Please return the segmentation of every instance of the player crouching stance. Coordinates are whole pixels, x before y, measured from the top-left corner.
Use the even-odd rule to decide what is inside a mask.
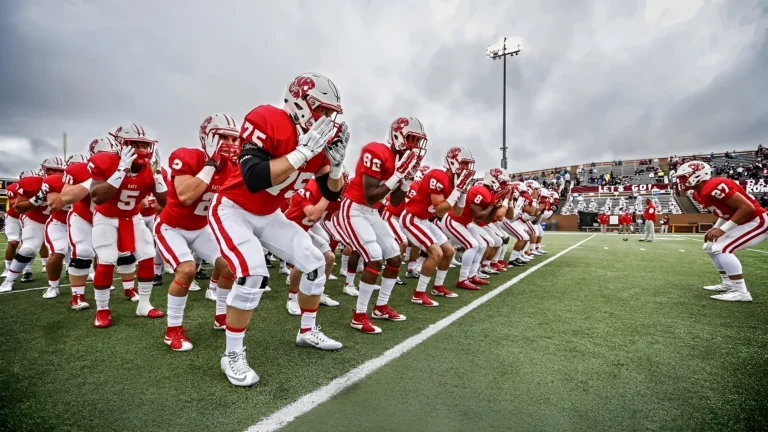
[[[216,290],[216,310],[213,327],[222,330],[226,328],[226,299],[234,282],[234,278],[226,262],[220,255],[217,243],[208,222],[208,211],[213,197],[236,169],[239,131],[234,120],[229,115],[218,113],[208,117],[201,123],[199,136],[202,148],[179,148],[169,155],[170,178],[166,203],[154,227],[154,231],[157,247],[163,258],[174,269],[175,277],[169,288],[167,303],[167,326],[164,341],[173,351],[188,351],[193,347],[182,326],[184,311],[191,285],[195,278],[197,268],[192,253],[213,264],[219,272],[219,284]]]
[[[92,176],[90,194],[95,207],[92,236],[94,250],[99,260],[93,282],[97,309],[94,319],[94,327],[103,328],[111,326],[112,320],[109,304],[110,288],[115,265],[121,274],[131,273],[138,260],[137,274],[139,298],[136,315],[152,318],[159,318],[165,315],[151,305],[150,300],[152,290],[154,249],[152,235],[140,215],[141,200],[152,192],[160,205],[165,205],[167,188],[155,158],[150,166],[156,141],[148,136],[141,125],[128,123],[118,127],[113,136],[121,154],[97,153],[91,157],[88,166]]]
[[[287,219],[280,209],[282,203],[314,176],[322,195],[331,202],[337,200],[343,185],[342,167],[348,136],[344,133],[328,145],[337,129],[330,117],[342,112],[338,91],[335,85],[324,75],[308,73],[297,76],[287,88],[284,109],[268,105],[258,106],[246,115],[240,134],[242,145],[239,159],[240,169],[236,170],[214,198],[209,214],[209,219],[223,256],[238,278],[227,298],[226,351],[220,362],[222,371],[234,386],[251,386],[257,384],[260,378],[248,364],[243,345],[245,332],[254,310],[258,305],[269,275],[262,247],[296,266],[303,274],[300,284],[299,304],[302,311],[300,330],[296,340],[298,344],[329,350],[339,350],[342,345],[324,335],[315,324],[317,311],[326,280],[324,255],[312,244],[312,239],[301,227]],[[298,136],[297,128],[304,134]]]
[[[437,270],[431,294],[436,296],[457,297],[457,295],[446,289],[443,285],[455,251],[445,234],[429,220],[434,217],[442,218],[451,208],[457,216],[462,214],[470,181],[475,174],[474,167],[475,160],[468,148],[454,147],[447,151],[443,169],[431,169],[420,182],[415,195],[407,203],[401,218],[402,225],[409,240],[429,255],[422,265],[417,287],[413,294],[411,302],[431,307],[439,305],[428,296],[426,290],[433,273]]]
[[[364,146],[355,169],[355,174],[346,192],[339,219],[342,236],[349,240],[349,246],[362,257],[365,266],[358,289],[357,302],[350,325],[364,333],[375,334],[381,333],[381,328],[372,324],[367,314],[368,303],[373,292],[376,281],[384,266],[380,291],[373,314],[373,318],[402,321],[407,318],[393,310],[388,304],[390,296],[396,283],[401,263],[399,246],[392,231],[377,211],[385,197],[391,194],[390,201],[397,206],[403,199],[426,151],[427,135],[421,122],[414,117],[399,117],[389,127],[388,144],[373,142]]]
[[[711,166],[703,162],[694,161],[683,164],[674,175],[684,191],[693,190],[693,198],[703,206],[713,211],[719,218],[714,227],[705,234],[704,247],[721,276],[721,283],[713,286],[704,286],[705,290],[725,292],[723,294],[711,295],[713,299],[727,301],[752,301],[751,295],[748,291],[742,272],[742,265],[734,253],[745,248],[753,247],[762,242],[768,237],[768,218],[766,212],[752,196],[746,193],[739,184],[728,178],[711,178]]]

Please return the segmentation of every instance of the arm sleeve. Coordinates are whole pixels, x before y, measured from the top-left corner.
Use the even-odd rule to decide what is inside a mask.
[[[253,193],[272,187],[270,164],[269,163],[271,156],[262,148],[250,142],[243,145],[239,160],[241,174],[245,185],[248,190]]]
[[[329,174],[327,173],[320,176],[316,177],[317,184],[323,197],[330,201],[330,202],[337,201],[341,195],[343,188],[337,192],[331,190],[328,185]]]

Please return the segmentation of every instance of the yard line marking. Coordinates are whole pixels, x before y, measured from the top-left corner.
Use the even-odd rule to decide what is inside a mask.
[[[376,358],[369,360],[327,384],[303,396],[261,420],[248,428],[246,432],[258,432],[275,431],[285,426],[292,421],[338,394],[417,346],[441,330],[520,281],[537,270],[581,245],[597,235],[593,235],[577,243],[522,273],[498,287],[428,327],[421,332],[403,341]]]
[[[16,293],[26,292],[30,291],[41,290],[49,288],[49,286],[43,286],[45,287],[30,288],[18,290],[13,290],[8,292],[2,293],[0,293],[0,295],[4,295]],[[61,284],[63,285],[59,285],[59,287],[68,287],[72,285],[70,284]],[[119,277],[117,277],[112,279],[114,280],[122,279]]]
[[[766,254],[768,254],[768,251],[766,251],[758,250],[749,248],[746,250],[750,251]]]

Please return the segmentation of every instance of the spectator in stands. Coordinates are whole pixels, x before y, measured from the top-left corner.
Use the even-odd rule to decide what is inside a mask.
[[[710,159],[714,159],[715,158],[714,153],[715,152],[710,152]]]
[[[670,219],[669,215],[664,215],[661,220],[660,223],[660,233],[664,234],[668,233],[668,230]]]
[[[655,242],[655,232],[656,210],[655,206],[650,198],[646,198],[645,202],[646,206],[643,216],[645,221],[644,228],[644,238],[638,241]]]
[[[596,166],[595,162],[591,162],[591,167],[593,168],[597,167]]]
[[[608,210],[598,215],[598,220],[600,224],[601,233],[606,235],[607,231],[607,228],[609,220]]]

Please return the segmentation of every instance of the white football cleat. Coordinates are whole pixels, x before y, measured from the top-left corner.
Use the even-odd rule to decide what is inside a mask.
[[[262,290],[265,292],[270,292],[272,291],[270,287],[268,286],[264,287]]]
[[[257,384],[260,379],[253,369],[249,367],[245,354],[245,347],[241,353],[233,350],[226,353],[222,357],[220,362],[222,371],[227,377],[232,385],[244,387],[250,387]]]
[[[331,307],[334,307],[339,306],[339,302],[334,300],[328,296],[324,293],[321,296],[320,300],[320,304]]]
[[[290,269],[287,268],[289,267],[283,267],[279,269],[279,274],[288,275],[290,275]]]
[[[201,290],[201,288],[198,283],[194,280],[190,283],[189,289],[188,290],[192,292],[196,292]]]
[[[10,292],[13,288],[13,282],[7,279],[1,284],[0,285],[0,293]]]
[[[335,275],[331,274],[328,276],[328,280],[336,280],[338,279]]]
[[[491,267],[489,266],[485,267],[481,267],[479,271],[486,274],[491,275],[499,274],[499,272]]]
[[[289,314],[295,316],[300,316],[301,312],[299,304],[297,299],[292,299],[294,300],[289,299],[286,304],[286,308]]]
[[[538,249],[537,252],[539,252],[540,255],[544,255],[548,254],[548,252],[542,249]]]
[[[299,332],[296,338],[296,344],[299,346],[306,346],[328,351],[339,351],[344,346],[339,342],[334,340],[326,336],[321,330],[320,325],[307,332],[303,333]]]
[[[345,285],[342,292],[347,295],[354,297],[357,297],[359,294],[359,290],[358,292],[357,288],[352,285]]]
[[[175,272],[171,267],[170,265],[166,264],[164,266],[164,272],[167,274],[175,274]]]
[[[751,302],[752,300],[751,294],[748,292],[741,292],[732,290],[725,293],[711,296],[712,299],[720,300],[725,301],[736,301]]]
[[[216,288],[210,287],[206,290],[205,297],[206,299],[212,301],[217,301],[217,293]]]
[[[9,270],[7,269],[5,269],[0,277],[5,278],[8,276],[9,272]]]
[[[703,289],[710,291],[723,292],[727,292],[731,290],[732,289],[732,285],[720,283],[720,284],[713,285],[709,286],[704,286]]]
[[[461,264],[460,262],[456,260],[455,255],[452,259],[451,263],[451,267],[456,267],[461,266]]]
[[[42,296],[45,299],[50,299],[58,297],[60,293],[59,291],[59,287],[48,287],[45,291]]]
[[[533,253],[531,254],[535,255],[540,256],[544,255],[544,253],[542,253],[538,250],[536,250],[531,252]]]
[[[290,276],[286,276],[285,285],[286,287],[290,286]]]

